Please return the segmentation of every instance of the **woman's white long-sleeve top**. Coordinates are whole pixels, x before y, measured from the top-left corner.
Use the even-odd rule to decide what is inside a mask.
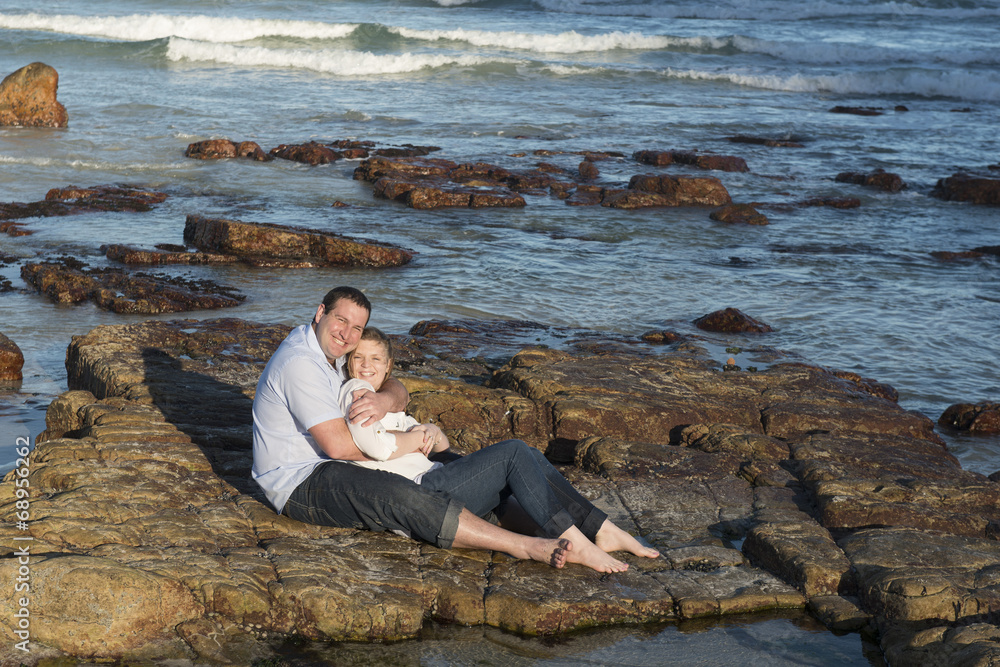
[[[420,423],[414,418],[402,412],[389,413],[381,420],[367,426],[352,424],[348,419],[348,427],[358,448],[374,461],[351,461],[351,463],[369,468],[396,473],[418,482],[423,475],[430,470],[440,467],[440,463],[431,462],[428,458],[419,452],[410,453],[396,459],[387,460],[397,449],[396,438],[392,431],[406,431]],[[340,403],[345,415],[349,414],[354,392],[361,389],[374,390],[371,383],[355,378],[344,381],[340,394]]]

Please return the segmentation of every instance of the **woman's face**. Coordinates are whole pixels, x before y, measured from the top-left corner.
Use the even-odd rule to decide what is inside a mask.
[[[390,364],[387,351],[380,342],[369,340],[361,340],[356,348],[351,354],[348,364],[349,375],[353,378],[365,380],[378,390],[390,371]]]

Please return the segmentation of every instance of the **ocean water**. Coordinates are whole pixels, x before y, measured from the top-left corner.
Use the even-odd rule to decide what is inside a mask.
[[[63,359],[69,339],[100,324],[149,319],[102,312],[91,305],[57,306],[29,290],[18,274],[22,262],[69,254],[95,266],[107,265],[100,245],[180,243],[187,213],[298,225],[397,244],[417,252],[412,265],[393,270],[164,267],[162,273],[215,280],[239,288],[248,298],[239,308],[179,315],[198,318],[229,316],[291,324],[303,322],[330,285],[351,284],[364,288],[375,304],[372,323],[396,334],[427,318],[513,318],[634,335],[659,327],[695,334],[692,319],[721,308],[734,306],[775,328],[766,337],[719,339],[717,347],[766,345],[801,360],[855,372],[895,386],[903,406],[936,419],[952,403],[1000,399],[996,330],[1000,317],[1000,259],[941,262],[929,253],[1000,244],[1000,208],[941,201],[928,195],[939,178],[1000,163],[1000,2],[996,0],[730,0],[708,4],[683,0],[409,0],[405,1],[265,0],[52,0],[41,5],[0,0],[0,76],[39,60],[56,68],[70,121],[67,129],[0,128],[0,201],[39,201],[50,188],[125,183],[165,190],[171,197],[151,212],[26,220],[30,236],[0,238],[0,251],[15,258],[0,269],[15,290],[0,294],[0,329],[23,349],[26,359],[21,390],[0,395],[0,469],[13,466],[15,437],[32,437],[44,428],[44,407],[66,387]],[[211,138],[257,141],[265,151],[280,144],[351,139],[439,146],[437,157],[527,170],[543,160],[576,170],[582,151],[616,151],[627,157],[598,162],[601,184],[624,185],[636,173],[704,174],[687,167],[648,168],[629,158],[636,149],[693,150],[743,156],[749,173],[716,173],[736,201],[778,205],[831,196],[861,198],[859,209],[762,206],[771,224],[753,227],[713,222],[704,209],[619,210],[570,206],[552,197],[528,195],[525,209],[417,211],[372,197],[370,185],[351,179],[357,160],[315,167],[290,162],[196,161],[182,156],[188,143]],[[1000,438],[941,433],[967,468],[987,474],[1000,469]],[[899,174],[909,187],[891,194],[833,180],[839,172],[880,169]],[[802,148],[778,148],[730,142],[735,134],[796,140]],[[877,116],[830,113],[835,106],[875,107]],[[821,649],[811,664],[844,664]]]

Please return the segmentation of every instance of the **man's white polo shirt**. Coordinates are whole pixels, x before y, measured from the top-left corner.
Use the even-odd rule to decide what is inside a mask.
[[[280,513],[293,490],[309,476],[318,464],[331,460],[318,446],[308,429],[325,421],[345,417],[338,401],[342,380],[341,372],[346,357],[338,358],[336,369],[329,363],[321,348],[311,325],[306,324],[293,329],[268,362],[258,382],[253,407],[253,460],[252,477],[262,488],[275,509]]]

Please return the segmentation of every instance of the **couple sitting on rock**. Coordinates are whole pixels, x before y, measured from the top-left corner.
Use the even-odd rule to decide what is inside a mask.
[[[436,424],[420,424],[403,413],[409,395],[400,382],[391,376],[393,356],[391,341],[377,329],[366,327],[372,309],[367,297],[352,287],[338,287],[326,294],[311,323],[294,328],[272,356],[258,382],[253,407],[254,462],[252,475],[277,511],[297,520],[322,525],[396,532],[446,548],[491,549],[561,567],[566,563],[579,563],[604,573],[625,571],[628,565],[609,554],[621,550],[652,558],[660,555],[620,528],[582,496],[538,451],[519,440],[506,440],[444,464],[430,461],[449,448],[448,439]],[[513,532],[482,518],[499,515],[501,525],[517,525],[520,532]]]

